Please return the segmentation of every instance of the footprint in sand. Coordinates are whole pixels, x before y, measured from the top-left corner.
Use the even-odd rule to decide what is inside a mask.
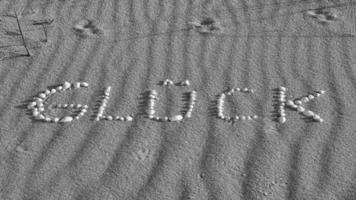
[[[195,30],[200,33],[204,34],[211,33],[220,33],[223,29],[223,28],[219,21],[216,20],[210,17],[206,17],[200,20],[195,19],[190,22],[189,21],[189,25],[188,29],[191,30]]]
[[[99,27],[97,23],[96,24],[93,20],[83,19],[85,20],[81,20],[74,25],[73,28],[74,32],[80,36],[82,37],[99,36],[103,35],[104,31],[103,29]]]
[[[314,9],[307,11],[307,16],[308,16],[314,19],[318,22],[322,24],[327,24],[339,21],[341,21],[341,17],[337,14],[335,10],[330,10],[324,9],[320,8],[322,9]]]
[[[146,148],[141,148],[140,150],[136,152],[135,158],[140,161],[143,161],[150,157],[150,150]]]

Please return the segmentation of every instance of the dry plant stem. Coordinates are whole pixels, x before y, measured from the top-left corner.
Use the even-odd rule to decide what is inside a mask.
[[[44,24],[42,24],[42,26],[45,36],[45,42],[47,42],[47,30]]]
[[[26,44],[23,34],[20,24],[17,13],[15,11],[15,15],[18,27],[19,30],[23,41],[23,44],[25,48],[27,53],[26,56],[31,56]]]

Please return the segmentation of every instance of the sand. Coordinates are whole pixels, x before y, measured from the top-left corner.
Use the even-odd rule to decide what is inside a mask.
[[[0,131],[0,200],[22,200],[155,199],[225,199],[352,200],[356,199],[356,117],[355,18],[355,2],[344,0],[323,1],[275,0],[219,0],[165,0],[128,0],[124,1],[108,0],[63,0],[49,1],[27,0],[2,0],[0,4]],[[86,81],[91,85],[88,89],[68,91],[53,98],[53,102],[87,104],[89,108],[87,115],[70,123],[46,123],[32,120],[26,109],[27,102],[39,92],[64,82]],[[273,90],[281,86],[288,88],[288,98],[293,99],[318,90],[327,91],[321,97],[304,104],[305,108],[317,113],[324,119],[323,123],[310,122],[295,111],[286,110],[287,120],[283,125],[274,120]],[[180,111],[182,93],[191,89],[197,91],[197,102],[190,118],[179,122],[158,122],[145,118],[141,113],[146,109],[144,95],[153,88],[158,91],[157,113],[161,116],[174,116]],[[225,111],[227,115],[258,115],[258,119],[231,124],[217,118],[214,107],[217,95],[234,87],[251,88],[255,91],[252,95],[236,93],[226,98]],[[109,86],[113,87],[105,113],[113,115],[135,115],[133,122],[94,121],[92,108],[96,107],[104,89]],[[219,31],[209,32],[209,28],[188,28],[190,23],[209,17],[219,24]],[[166,79],[177,81],[190,80],[189,88],[167,87],[157,84]],[[17,28],[16,19],[10,16],[17,13],[31,57],[21,56],[26,53]],[[55,20],[44,28],[33,24],[33,20]],[[338,20],[325,21],[326,11],[337,14]],[[321,14],[313,17],[308,12]]]

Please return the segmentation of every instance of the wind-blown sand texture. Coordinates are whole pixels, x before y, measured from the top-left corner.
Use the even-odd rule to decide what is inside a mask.
[[[217,200],[224,199],[352,200],[356,200],[356,88],[355,19],[355,1],[342,0],[318,1],[282,0],[121,0],[0,0],[0,49],[0,200],[46,200],[55,199],[72,200],[189,199]],[[87,81],[91,86],[86,90],[78,90],[60,95],[53,101],[82,103],[94,107],[105,87],[113,86],[106,113],[127,115],[142,113],[142,95],[154,87],[160,94],[158,114],[170,115],[179,112],[181,88],[164,88],[156,83],[168,78],[177,81],[190,79],[192,89],[197,91],[198,101],[190,119],[180,123],[161,123],[139,117],[132,122],[102,121],[97,122],[92,119],[92,109],[81,119],[68,124],[48,123],[32,121],[23,105],[41,90],[65,82]],[[284,125],[273,121],[273,90],[279,86],[287,87],[290,98],[304,95],[315,90],[323,89],[327,93],[304,106],[323,116],[325,123],[310,123],[296,112],[287,111],[287,121]],[[232,115],[244,113],[259,115],[258,121],[239,122],[232,125],[216,118],[212,108],[218,94],[231,87],[246,87],[255,89],[254,95],[237,94],[226,99],[226,113]],[[203,34],[186,28],[191,20],[210,17],[220,22],[224,29],[220,33]],[[324,23],[308,15],[307,10],[323,7],[340,15],[341,20]],[[15,19],[11,16],[14,12],[21,14],[19,19],[32,57],[21,57],[25,52],[19,36]],[[47,43],[41,26],[34,26],[32,21],[42,19],[54,19],[47,27]],[[83,20],[89,20],[86,31],[77,31],[72,27],[83,26]]]

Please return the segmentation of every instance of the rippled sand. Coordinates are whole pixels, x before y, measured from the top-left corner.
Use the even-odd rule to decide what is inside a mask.
[[[112,199],[165,199],[225,199],[352,200],[356,199],[356,102],[355,5],[352,1],[246,0],[195,0],[144,0],[86,0],[62,0],[50,1],[28,0],[1,0],[0,5],[0,132],[0,200],[40,200],[61,199],[65,200]],[[24,106],[31,97],[51,86],[65,82],[87,81],[91,86],[87,89],[63,93],[51,100],[61,103],[78,103],[90,105],[88,114],[79,120],[66,124],[38,122],[31,120]],[[273,120],[273,89],[281,86],[288,87],[288,98],[296,98],[317,90],[326,90],[325,95],[305,104],[305,107],[319,114],[325,121],[321,123],[310,122],[294,111],[287,111],[287,122],[281,125]],[[173,115],[180,111],[182,93],[192,89],[196,90],[198,100],[191,118],[181,123],[163,123],[151,121],[141,116],[144,99],[140,98],[150,89],[156,89],[160,96],[157,111],[160,116]],[[232,87],[253,88],[256,93],[246,94],[237,93],[226,99],[225,112],[230,115],[259,115],[258,120],[236,122],[233,125],[216,118],[214,110],[216,95]],[[95,122],[91,116],[102,92],[109,85],[112,89],[106,114],[138,115],[133,122],[103,121]],[[209,16],[221,25],[221,32],[205,33],[187,29],[190,22]],[[326,16],[310,17],[307,12],[320,7],[338,15],[338,20],[325,21]],[[20,56],[25,53],[15,20],[11,15],[15,12],[21,14],[19,18],[31,57]],[[190,80],[189,88],[163,87],[157,83],[168,78],[175,81]],[[33,24],[33,20],[51,19],[55,20],[45,28]]]

